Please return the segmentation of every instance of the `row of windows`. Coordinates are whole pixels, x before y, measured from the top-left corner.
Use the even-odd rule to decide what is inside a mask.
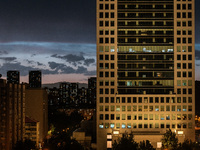
[[[177,90],[177,94],[188,94],[192,94],[192,89],[191,88],[187,89],[183,88],[182,91],[179,87]],[[188,90],[188,93],[187,92]]]
[[[192,55],[177,55],[177,60],[182,60],[180,59],[184,60],[188,60],[186,59],[191,60],[192,60]],[[181,58],[181,56],[182,56],[182,57]]]
[[[182,112],[192,111],[192,105],[186,106],[188,105],[182,105],[184,106],[179,105],[175,106],[177,105],[171,105],[173,106],[167,105],[168,106],[162,105],[154,105],[156,106],[150,105],[151,106],[146,105],[142,106],[142,105],[125,106],[121,106],[117,105],[117,106],[112,105],[110,106],[99,106],[99,111],[114,111],[118,112],[123,111],[121,112],[130,111],[141,111],[146,112],[150,111],[148,112],[156,111],[154,112],[161,111],[175,111],[179,112],[184,111]]]
[[[192,120],[192,114],[176,114],[178,115],[174,114],[170,115],[170,114],[165,115],[163,114],[154,114],[156,115],[151,114],[147,115],[149,114],[123,114],[119,115],[121,114],[109,114],[111,115],[107,114],[100,114],[99,117],[100,120],[110,120],[108,119],[112,120]],[[105,115],[105,119],[104,117]],[[121,115],[121,119],[120,118]]]
[[[127,129],[136,128],[145,128],[143,129],[152,128],[157,128],[155,129],[162,128],[173,128],[171,129],[179,128],[177,129],[183,128],[187,128],[191,129],[192,127],[192,123],[186,123],[180,124],[182,123],[177,124],[173,123],[170,125],[170,123],[164,124],[166,123],[159,123],[161,124],[157,123],[153,124],[154,123],[147,124],[149,123],[143,123],[145,124],[139,123],[140,124],[132,123],[134,124],[129,123],[125,124],[127,123],[122,123],[120,127],[120,123],[109,123],[111,124],[107,123],[103,124],[104,123],[100,123],[99,126],[99,128],[103,129],[105,126],[105,129],[110,128],[114,129],[112,128],[120,129],[120,128],[124,129],[129,128]]]
[[[99,55],[99,60],[114,60],[114,55],[110,55],[110,57],[109,59],[109,55]]]
[[[174,22],[170,21],[120,21],[119,23],[118,21],[118,26],[173,26],[174,24]],[[171,35],[173,32],[170,32]],[[169,32],[168,33],[169,35]]]
[[[188,103],[192,103],[192,97],[177,97],[177,99],[174,97],[169,98],[171,97],[150,97],[148,100],[148,97],[137,97],[139,98],[135,97],[126,97],[128,98],[122,97],[123,98],[117,97],[116,99],[116,103],[120,103],[121,100],[121,103],[148,103],[148,102],[151,103],[179,103],[184,102],[182,103],[187,103],[188,100]],[[110,103],[114,103],[115,102],[115,98],[114,97],[110,97]],[[99,101],[100,103],[104,103],[104,97],[100,97]],[[105,97],[105,103],[109,103],[109,97]],[[111,81],[111,83],[113,82],[114,84],[114,81]],[[106,84],[106,81],[105,82]]]
[[[101,72],[103,71],[99,72],[99,77],[115,77],[114,72]]]
[[[188,43],[191,44],[192,42],[192,38],[182,38],[182,41],[181,38],[177,38],[177,43],[186,43],[184,44]]]
[[[189,81],[185,80],[177,80],[177,86],[192,86],[192,80],[187,80]],[[182,81],[182,85],[181,83]]]
[[[101,1],[115,1],[113,0],[98,0]]]
[[[182,22],[182,27],[186,27],[187,26],[191,27],[192,25],[192,21],[187,21],[189,22],[183,21]],[[181,25],[181,21],[177,21],[177,26],[180,27]],[[188,24],[187,25],[187,23],[188,23]]]
[[[192,18],[192,12],[187,12],[189,13],[184,12],[180,13],[182,12],[177,12],[177,18]]]
[[[185,9],[191,10],[192,8],[192,4],[187,4],[189,5],[184,4],[180,5],[182,4],[177,4],[177,10],[182,10],[180,9],[185,10],[187,10]],[[187,8],[186,7],[187,5]]]
[[[181,46],[177,46],[177,52],[192,52],[192,46],[182,46],[182,48],[181,50]]]
[[[114,63],[99,63],[99,68],[102,69],[114,69],[115,68]]]
[[[111,43],[115,43],[115,38],[99,38],[99,43],[102,43],[100,44],[104,43],[108,44]]]
[[[177,69],[192,69],[192,63],[187,63],[189,64],[184,63],[180,64],[182,63],[177,63]],[[188,67],[187,68],[187,66],[188,66]]]
[[[99,18],[114,18],[115,14],[114,16],[114,12],[109,12],[111,13],[107,12],[104,13],[102,12],[99,13]]]
[[[99,26],[101,27],[106,26],[104,27],[109,27],[109,26],[113,27],[115,22],[113,21],[104,21],[106,22],[102,21],[99,21]]]
[[[187,0],[188,1],[193,1],[191,0]],[[181,0],[177,0],[177,1],[181,1]],[[187,1],[185,0],[183,0],[182,1]]]
[[[140,4],[135,5],[137,4],[130,4],[128,3],[124,5],[122,4],[118,5],[118,9],[173,9],[173,5],[159,4],[160,5],[152,4],[154,5],[149,4],[145,4],[145,6],[143,3],[143,5],[139,3]]]
[[[181,76],[181,72],[177,72],[177,77],[187,77],[192,77],[192,72],[187,72],[183,71],[182,74],[182,76]]]
[[[101,10],[105,9],[106,10],[110,10],[108,9],[114,10],[114,4],[109,4],[111,5],[107,4],[103,5],[105,4],[99,4],[99,9]]]
[[[115,46],[99,46],[99,52],[115,52]]]
[[[105,81],[105,84],[104,81],[99,81],[99,86],[114,86],[114,81],[110,81],[109,83],[109,81]]]
[[[144,12],[138,13],[139,12],[135,13],[131,12],[132,13],[125,13],[127,12],[123,13],[119,12],[121,13],[118,13],[118,18],[139,18],[137,17],[142,18],[153,18],[151,17],[160,18],[173,18],[173,13],[160,13],[162,12],[154,13],[156,12],[151,13],[147,12],[149,13]]]
[[[145,43],[143,42],[148,43],[168,43],[172,44],[174,40],[174,39],[169,37],[167,38],[149,38],[145,37],[144,39],[144,37],[138,38],[134,38],[120,37],[119,39],[118,37],[118,42],[121,43]]]
[[[99,32],[100,35],[114,35],[114,33],[115,33],[113,29],[112,30],[104,29],[106,30],[100,29]]]
[[[101,89],[101,87],[99,90],[99,94],[115,94],[114,89],[110,89],[106,88],[107,89]]]
[[[180,34],[184,35],[188,35],[186,34],[191,35],[192,35],[192,30],[185,31],[187,30],[183,29],[181,33],[181,30],[177,30],[177,35],[182,35]]]

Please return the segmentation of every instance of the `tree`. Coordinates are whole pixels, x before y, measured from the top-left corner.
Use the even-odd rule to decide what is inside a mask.
[[[155,148],[153,148],[153,147],[149,141],[147,139],[145,143],[144,139],[143,142],[140,142],[139,147],[140,150],[155,150]]]
[[[28,139],[24,140],[26,141],[18,141],[15,146],[14,149],[15,150],[29,150],[37,148],[35,147],[35,143],[32,141]]]
[[[69,134],[65,132],[63,132],[56,134],[52,135],[52,137],[47,141],[45,141],[44,148],[48,148],[50,150],[83,150],[83,149],[82,145],[75,140],[76,139],[71,139],[70,135]]]
[[[176,150],[178,146],[178,137],[177,139],[176,134],[171,131],[171,129],[169,129],[164,135],[163,139],[162,140],[162,148],[170,150]]]
[[[200,145],[198,143],[194,142],[193,143],[190,139],[190,142],[188,139],[183,142],[184,143],[179,143],[179,145],[178,150],[199,150],[200,149]]]
[[[118,143],[115,139],[113,146],[113,150],[126,150],[124,149],[129,150],[137,150],[138,148],[138,143],[135,142],[133,138],[134,137],[132,133],[130,134],[129,135],[126,131],[122,136],[122,138],[118,140]]]

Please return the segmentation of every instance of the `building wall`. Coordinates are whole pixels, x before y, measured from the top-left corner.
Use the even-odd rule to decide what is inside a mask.
[[[33,123],[26,122],[25,125],[25,139],[29,139],[34,142],[35,142],[35,143],[38,148],[39,144],[39,122],[31,122]]]
[[[0,130],[1,134],[0,147],[1,150],[11,150],[16,143],[17,141],[24,140],[25,128],[25,86],[22,84],[10,84],[6,83],[6,80],[4,80],[0,79],[0,102],[2,107],[0,109]]]
[[[130,3],[120,0],[111,0],[109,1],[97,0],[97,94],[97,149],[102,150],[107,149],[107,134],[112,134],[116,131],[119,131],[119,137],[126,131],[133,131],[137,136],[137,140],[140,140],[142,135],[145,139],[151,139],[156,132],[156,140],[152,141],[156,147],[156,142],[160,142],[162,136],[169,127],[174,132],[176,132],[180,143],[185,139],[190,139],[194,141],[195,96],[195,86],[194,82],[195,66],[194,46],[195,40],[194,31],[194,1],[179,1],[175,0],[161,1],[147,1],[143,2],[133,1]],[[178,134],[178,131],[183,131],[183,134]],[[178,8],[180,3],[180,9]]]
[[[39,142],[41,143],[43,141],[47,134],[48,130],[48,103],[47,99],[48,99],[46,91],[43,89],[26,89],[26,115],[30,117],[30,118],[34,118],[36,120],[40,122],[39,131]]]

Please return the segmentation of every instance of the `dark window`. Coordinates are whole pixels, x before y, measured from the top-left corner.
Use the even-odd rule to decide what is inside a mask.
[[[99,10],[100,8],[102,11],[103,7],[103,4],[100,4],[99,6]]]
[[[111,12],[111,18],[114,18],[114,12]]]
[[[99,43],[103,43],[103,38],[99,38]]]
[[[103,12],[100,12],[99,14],[99,18],[103,18]]]
[[[192,18],[192,13],[190,12],[188,12],[188,18]]]

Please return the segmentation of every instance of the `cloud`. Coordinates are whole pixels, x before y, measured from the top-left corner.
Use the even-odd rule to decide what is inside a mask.
[[[73,68],[64,64],[53,62],[48,62],[50,68],[56,71],[60,74],[70,74],[75,73],[80,74],[84,74],[88,72],[87,68],[86,68],[82,66],[78,66],[78,68],[76,69]]]
[[[65,65],[60,63],[52,62],[48,62],[50,68],[53,69],[63,68]]]
[[[195,50],[195,58],[196,60],[200,60],[200,50]]]
[[[80,53],[80,55],[69,54],[62,56],[55,54],[50,56],[53,57],[65,60],[70,63],[79,62],[85,60],[84,56],[83,58],[83,53]]]
[[[45,65],[39,62],[37,62],[37,65],[40,66],[45,66]]]
[[[17,59],[16,57],[0,57],[0,59],[4,60],[5,61],[13,61]]]
[[[89,76],[95,76],[96,74],[96,70],[91,70],[93,71],[89,71],[84,74],[84,75]]]
[[[0,51],[0,55],[4,55],[9,53],[6,51]]]
[[[29,64],[33,64],[34,62],[34,61],[26,59],[25,61]]]
[[[96,59],[91,58],[89,59],[85,59],[84,61],[84,65],[88,66],[96,61],[94,60]]]
[[[200,64],[196,64],[196,66],[200,66]]]

